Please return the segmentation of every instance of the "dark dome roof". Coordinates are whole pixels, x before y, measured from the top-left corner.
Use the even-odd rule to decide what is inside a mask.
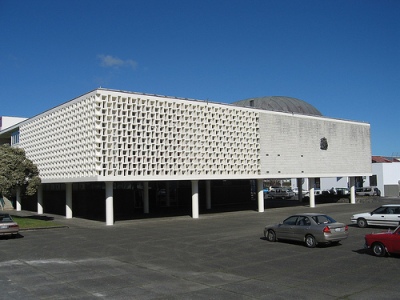
[[[281,96],[271,96],[267,97],[250,98],[232,103],[234,105],[244,107],[251,107],[269,110],[274,111],[288,112],[309,115],[315,115],[322,116],[321,112],[313,106],[305,101],[294,98]]]

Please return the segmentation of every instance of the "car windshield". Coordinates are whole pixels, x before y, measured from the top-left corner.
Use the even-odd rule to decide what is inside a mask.
[[[332,218],[326,215],[316,215],[318,216],[313,216],[312,219],[318,224],[324,224],[337,223],[335,222],[337,221]]]

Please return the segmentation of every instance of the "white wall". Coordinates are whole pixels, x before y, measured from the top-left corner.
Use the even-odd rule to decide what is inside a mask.
[[[263,111],[260,115],[260,145],[261,173],[272,178],[306,178],[356,176],[363,176],[371,174],[371,153],[370,130],[369,124],[319,117]],[[325,151],[320,148],[321,138],[326,138],[328,142],[328,147]]]
[[[394,163],[382,163],[384,178],[384,184],[398,184],[398,182],[400,179],[400,162],[398,163]]]
[[[333,178],[321,178],[320,180],[321,190],[330,190],[332,187],[337,188],[348,188],[348,177],[335,177]]]
[[[386,196],[384,194],[385,189],[384,188],[385,185],[398,185],[400,180],[400,162],[394,162],[390,163],[373,163],[372,166],[372,173],[377,176],[377,187],[381,190],[382,196]],[[366,181],[367,185],[369,185],[369,179],[368,177]]]
[[[0,130],[3,130],[14,125],[23,121],[27,119],[28,118],[15,117],[1,116],[0,119]]]

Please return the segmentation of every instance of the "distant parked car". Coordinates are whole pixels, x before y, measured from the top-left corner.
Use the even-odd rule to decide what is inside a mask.
[[[324,192],[320,190],[322,189],[319,189],[315,188],[314,191],[314,195],[322,195],[323,193]]]
[[[293,189],[292,189],[294,193],[295,197],[296,196],[299,194],[299,190],[298,187],[293,187]],[[302,193],[303,197],[307,195],[308,195],[309,191],[307,190],[302,189]]]
[[[339,195],[348,195],[350,194],[350,190],[347,188],[336,188],[336,194]]]
[[[347,238],[348,236],[348,226],[342,223],[337,222],[332,218],[324,214],[312,213],[307,213],[303,214],[299,214],[293,215],[287,218],[281,223],[264,227],[264,235],[267,240],[271,242],[274,242],[280,239],[285,240],[291,240],[304,242],[307,247],[312,248],[321,243],[336,243]]]
[[[288,189],[286,191],[288,195],[288,198],[291,198],[295,196],[295,195],[294,191],[290,188],[286,188]]]
[[[360,196],[380,196],[380,194],[381,194],[379,189],[375,187],[359,187],[357,188],[356,189],[356,194]]]
[[[365,237],[365,248],[371,249],[374,255],[382,257],[388,254],[393,254],[395,253],[400,254],[400,225],[393,231],[389,230],[385,232],[367,234]]]
[[[351,217],[351,222],[358,225],[359,227],[364,228],[370,225],[380,226],[397,227],[400,223],[400,204],[386,204],[388,205],[383,205],[371,212],[355,214]]]
[[[264,198],[268,198],[275,199],[273,198],[284,199],[292,199],[290,198],[294,197],[294,193],[291,188],[287,187],[271,187],[268,192],[269,193],[264,194]]]
[[[14,221],[10,215],[5,213],[0,213],[0,235],[12,235],[13,237],[17,235],[19,231],[19,225],[15,222]]]
[[[329,194],[329,192],[327,191],[322,191],[322,190],[318,188],[314,188],[314,195],[317,196],[324,194],[324,193]],[[308,192],[303,196],[308,197],[310,196],[310,191],[306,191]]]

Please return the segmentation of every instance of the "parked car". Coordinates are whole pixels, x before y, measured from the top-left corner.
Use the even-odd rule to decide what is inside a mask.
[[[393,231],[389,230],[385,232],[367,234],[365,237],[365,248],[372,250],[373,254],[380,257],[384,256],[388,254],[393,254],[395,253],[400,254],[400,225]]]
[[[347,188],[336,188],[336,194],[339,195],[348,195],[350,194],[350,190]]]
[[[355,214],[351,217],[351,222],[358,225],[359,227],[364,228],[370,225],[380,226],[397,227],[400,223],[400,204],[387,204],[379,207],[371,212]]]
[[[320,190],[322,189],[319,189],[315,188],[314,191],[314,195],[322,195],[323,193],[324,192]]]
[[[19,225],[15,222],[14,221],[10,215],[5,213],[0,213],[0,235],[12,235],[13,237],[17,235],[19,231]]]
[[[264,194],[264,198],[270,198],[272,199],[277,198],[286,199],[290,199],[294,197],[294,193],[291,188],[285,187],[271,187],[268,192],[267,194]]]
[[[294,196],[297,196],[299,194],[299,190],[298,187],[293,187]],[[303,197],[307,195],[308,195],[309,191],[307,190],[302,189],[302,195]]]
[[[287,218],[281,223],[264,227],[264,235],[267,240],[271,242],[274,242],[280,239],[285,240],[291,240],[304,242],[307,247],[312,248],[321,243],[337,243],[347,238],[348,236],[348,226],[343,223],[339,223],[332,218],[324,214],[312,213],[306,213],[302,214],[296,214]]]
[[[287,188],[286,193],[287,191],[288,198],[293,198],[295,195],[294,191],[290,188]]]
[[[380,190],[376,187],[359,187],[357,188],[356,189],[356,194],[360,196],[380,196]]]
[[[330,192],[326,191],[320,191],[322,190],[318,188],[314,188],[314,195],[316,196],[321,195],[325,193],[327,194]],[[306,195],[303,196],[308,197],[310,196],[310,191],[307,191]]]

